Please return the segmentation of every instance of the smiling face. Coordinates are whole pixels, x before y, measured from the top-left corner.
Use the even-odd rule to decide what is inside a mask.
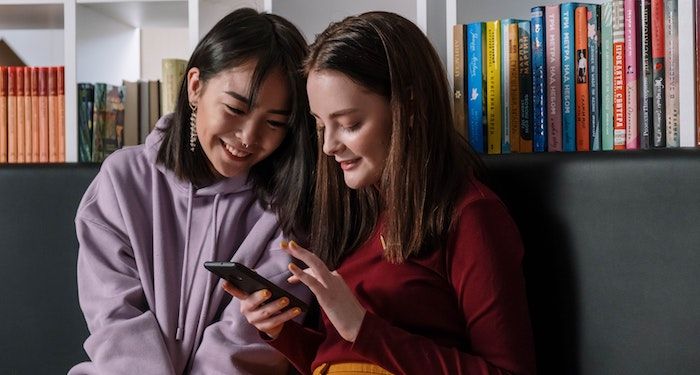
[[[327,155],[335,158],[343,172],[346,186],[355,189],[379,183],[388,156],[392,119],[391,110],[388,99],[369,90],[351,80],[348,76],[333,70],[323,70],[310,72],[307,82],[307,89],[311,111],[315,118],[319,129],[319,136],[323,137],[323,152]]]
[[[283,141],[287,131],[287,125],[291,111],[289,96],[289,87],[287,81],[279,69],[272,69],[260,85],[255,104],[250,102],[250,85],[255,67],[255,60],[221,72],[204,83],[199,78],[199,69],[193,68],[187,73],[189,101],[197,106],[196,126],[198,141],[207,157],[212,168],[221,176],[232,177],[248,173],[251,167],[272,154]]]

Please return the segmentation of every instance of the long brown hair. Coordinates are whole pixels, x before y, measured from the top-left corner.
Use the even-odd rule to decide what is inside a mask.
[[[205,84],[213,77],[225,70],[252,60],[257,61],[250,88],[250,103],[254,103],[260,86],[270,72],[275,69],[280,69],[289,83],[292,110],[286,135],[280,146],[269,156],[252,167],[248,176],[259,199],[277,212],[282,227],[286,234],[301,237],[307,236],[310,223],[313,192],[313,161],[315,157],[315,133],[309,113],[304,77],[301,73],[302,64],[308,52],[308,47],[303,37],[296,27],[284,18],[275,15],[260,13],[248,7],[230,13],[220,20],[200,41],[190,57],[186,71],[196,66],[200,71],[200,80]],[[180,178],[200,187],[209,185],[219,179],[208,165],[208,158],[199,146],[192,153],[189,148],[189,120],[191,113],[187,92],[187,78],[181,81],[173,122],[165,131],[157,160],[175,173]]]
[[[342,172],[334,160],[318,152],[315,204],[312,216],[312,248],[330,267],[337,267],[343,257],[366,241],[374,230],[381,212],[383,224],[382,234],[386,244],[384,255],[389,262],[401,263],[410,256],[426,250],[445,247],[452,222],[455,205],[470,181],[481,167],[481,162],[465,140],[453,127],[449,88],[442,63],[429,41],[416,25],[399,15],[386,12],[371,12],[347,18],[330,26],[318,36],[305,63],[305,72],[332,70],[344,74],[358,84],[389,99],[392,115],[392,128],[388,155],[379,186],[352,190],[344,184]],[[324,138],[319,135],[318,144],[320,149]]]

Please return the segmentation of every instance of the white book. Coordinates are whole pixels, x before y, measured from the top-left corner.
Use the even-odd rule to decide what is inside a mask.
[[[695,53],[694,6],[695,1],[686,0],[678,1],[678,22],[679,88],[679,117],[680,147],[695,147],[696,137],[695,86],[696,82],[695,71]]]

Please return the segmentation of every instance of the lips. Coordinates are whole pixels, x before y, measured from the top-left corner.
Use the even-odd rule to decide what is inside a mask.
[[[361,158],[357,158],[355,159],[340,161],[338,161],[342,170],[345,171],[351,170],[357,166]]]
[[[228,152],[228,154],[236,158],[241,159],[245,158],[251,155],[251,153],[243,150],[235,146],[230,145],[222,140],[221,141],[221,142],[223,146]]]

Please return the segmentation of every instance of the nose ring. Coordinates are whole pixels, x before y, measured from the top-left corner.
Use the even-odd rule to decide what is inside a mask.
[[[242,143],[243,147],[247,149],[248,148],[248,144],[246,143]]]

